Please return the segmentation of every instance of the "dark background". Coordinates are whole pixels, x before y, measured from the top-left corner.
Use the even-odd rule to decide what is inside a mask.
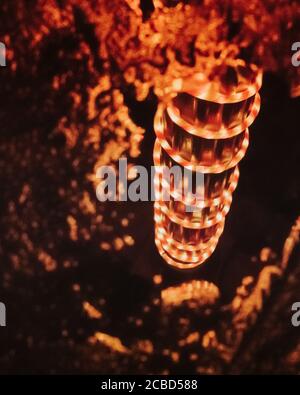
[[[78,10],[76,36],[69,30],[47,36],[38,57],[21,57],[19,72],[13,73],[10,66],[0,69],[0,191],[0,301],[7,305],[7,328],[0,328],[0,373],[216,373],[299,373],[300,362],[299,329],[291,327],[291,304],[299,299],[299,251],[296,247],[285,272],[269,281],[263,269],[270,267],[280,267],[283,245],[300,211],[300,192],[299,171],[300,149],[299,124],[300,100],[290,98],[285,75],[265,73],[261,92],[262,102],[260,114],[250,129],[250,145],[246,156],[240,164],[241,175],[222,237],[212,257],[197,270],[182,272],[168,267],[158,254],[154,244],[153,203],[97,203],[94,187],[86,179],[103,147],[114,135],[104,130],[99,149],[85,146],[85,132],[90,125],[83,110],[88,98],[86,87],[95,78],[87,73],[88,59],[73,60],[80,40],[88,42],[93,56],[97,50],[96,39]],[[136,163],[151,167],[154,140],[153,123],[157,100],[152,91],[143,102],[136,101],[132,87],[124,86],[122,91],[132,119],[146,131]],[[219,287],[220,297],[215,304],[199,299],[194,307],[186,301],[178,307],[165,308],[161,298],[161,291],[193,280],[207,280]],[[72,120],[80,132],[75,147],[70,149],[63,133],[57,131],[57,123],[64,115]],[[134,246],[105,252],[98,247],[103,240],[113,245],[114,238],[130,234],[135,241]],[[104,220],[95,224],[95,215],[85,214],[79,206],[84,191],[89,193]],[[127,351],[122,353],[93,339],[96,332],[102,332],[119,339]],[[252,277],[252,283],[245,287],[241,310],[249,313],[241,318],[233,303],[238,293],[237,289],[248,275]],[[77,82],[83,103],[74,116],[69,93]],[[70,72],[65,85],[56,92],[52,87],[53,75]],[[72,240],[66,219],[70,214],[76,219],[80,238]],[[100,318],[91,318],[82,307],[87,301],[103,314]],[[19,32],[12,19],[8,18],[3,26],[12,32]],[[192,333],[198,333],[198,339],[190,344],[182,342]],[[20,54],[26,54],[26,40],[20,34]],[[129,225],[125,230],[120,224],[122,218],[130,218]],[[262,259],[261,250],[267,246],[270,250],[266,259]],[[143,2],[145,19],[152,4]],[[94,67],[102,72],[104,66],[98,58]],[[51,256],[48,266],[41,257],[44,252]],[[106,103],[109,92],[99,99],[99,106]],[[23,185],[29,185],[29,192],[22,198]],[[59,48],[63,48],[65,55],[59,56]],[[211,334],[211,342],[206,343],[207,334]],[[87,240],[81,232],[84,228],[88,236]],[[153,280],[161,275],[159,285]]]
[[[97,247],[100,240],[95,236],[88,242],[72,242],[64,231],[58,237],[57,230],[65,228],[65,218],[69,209],[68,203],[56,198],[54,185],[68,183],[67,174],[48,178],[44,168],[51,166],[58,175],[62,168],[68,168],[68,158],[64,157],[64,141],[52,141],[47,134],[48,123],[37,131],[35,139],[29,125],[18,119],[18,110],[9,114],[19,126],[17,133],[4,133],[1,137],[0,157],[1,171],[1,300],[7,305],[7,328],[1,328],[1,348],[0,365],[2,373],[137,372],[161,372],[165,370],[192,372],[197,368],[188,363],[184,354],[180,365],[162,355],[164,349],[176,344],[181,335],[175,328],[180,317],[191,314],[197,318],[190,326],[201,332],[208,328],[219,328],[219,322],[223,320],[230,327],[230,319],[218,310],[210,318],[198,317],[184,306],[182,311],[164,312],[163,308],[151,305],[153,298],[160,298],[160,290],[193,279],[207,279],[219,287],[221,295],[220,306],[231,302],[243,277],[251,274],[255,279],[265,264],[259,260],[260,249],[267,246],[273,250],[273,261],[279,260],[284,241],[299,212],[300,192],[298,169],[300,154],[298,116],[300,108],[298,99],[289,99],[286,85],[280,77],[267,74],[264,79],[261,111],[251,130],[251,143],[247,155],[240,165],[241,177],[226,224],[225,231],[213,256],[197,270],[184,272],[171,269],[162,261],[155,248],[153,236],[152,203],[140,203],[117,206],[118,215],[132,211],[136,215],[130,229],[136,241],[134,247],[117,253],[101,253]],[[152,125],[156,104],[154,96],[142,103],[136,103],[129,92],[127,99],[134,119],[147,130],[138,162],[150,165],[154,138]],[[23,252],[23,244],[18,238],[23,233],[17,226],[25,229],[38,247],[53,243],[55,255],[60,263],[65,257],[77,264],[67,269],[60,264],[53,272],[46,272],[43,266],[37,263],[28,252]],[[133,355],[122,357],[99,345],[89,345],[87,340],[97,330],[119,337],[125,345],[134,350]],[[17,205],[18,220],[9,211],[9,202],[15,200],[25,180],[33,181],[30,209]],[[149,339],[154,345],[155,352],[141,362],[139,351],[133,347],[139,339]],[[91,319],[81,309],[85,299],[104,312],[101,320]],[[28,223],[37,218],[42,224],[42,231],[32,234]],[[20,254],[20,264],[16,267],[9,262],[12,253]],[[54,144],[61,154],[51,162],[50,151]],[[162,274],[162,284],[155,285],[152,278],[156,274]],[[105,203],[105,211],[112,212],[114,203]],[[72,292],[73,283],[80,284],[80,292]],[[199,353],[199,347],[195,345],[187,352]],[[15,228],[17,233],[16,239],[8,236]],[[144,322],[140,327],[135,324],[138,318]],[[150,313],[145,313],[143,308],[150,305]],[[26,165],[21,167],[22,158],[26,158]],[[209,354],[208,360],[219,359]],[[40,152],[43,158],[36,160]],[[300,299],[296,291],[294,299]],[[278,347],[284,340],[279,338]]]

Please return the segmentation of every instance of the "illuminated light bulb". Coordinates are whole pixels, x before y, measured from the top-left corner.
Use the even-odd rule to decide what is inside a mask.
[[[156,200],[154,207],[155,233],[155,242],[160,254],[169,265],[182,269],[197,267],[211,256],[217,245],[224,228],[226,216],[230,209],[233,193],[237,186],[239,175],[238,164],[246,154],[249,142],[249,128],[258,114],[260,106],[260,97],[258,93],[262,82],[262,72],[254,65],[248,65],[238,59],[234,64],[226,65],[225,72],[216,71],[215,78],[208,80],[200,73],[177,84],[180,89],[170,100],[159,104],[154,122],[154,129],[157,137],[154,148],[154,163],[157,169],[154,183]],[[184,168],[190,170],[194,177],[198,171],[203,174],[203,199],[199,201],[192,195],[182,194],[182,187],[187,181],[183,172]],[[174,179],[167,180],[163,174],[163,167],[171,168],[179,165],[183,174],[180,185],[175,184]],[[163,199],[163,190],[171,191],[169,200]]]

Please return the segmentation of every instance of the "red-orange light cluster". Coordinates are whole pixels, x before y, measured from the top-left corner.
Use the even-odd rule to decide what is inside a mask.
[[[239,176],[238,164],[245,154],[249,143],[249,127],[257,116],[260,106],[260,97],[258,93],[262,80],[262,72],[255,66],[246,64],[238,59],[235,64],[227,65],[221,72],[216,72],[215,79],[206,80],[202,74],[196,74],[192,77],[178,82],[180,88],[167,103],[159,104],[154,123],[154,127],[157,138],[154,149],[154,163],[157,169],[155,181],[156,199],[154,210],[155,230],[155,241],[160,254],[167,263],[180,269],[196,267],[205,261],[213,252],[224,229],[225,217],[229,211],[232,200],[232,195],[237,185]],[[175,165],[196,172],[201,172],[204,176],[204,197],[202,202],[180,192],[164,178],[161,169],[165,166],[169,168]],[[163,188],[170,190],[170,200],[165,202],[162,195]],[[182,185],[186,181],[183,174]]]

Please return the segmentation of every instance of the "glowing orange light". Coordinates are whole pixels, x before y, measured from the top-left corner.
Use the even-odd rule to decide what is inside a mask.
[[[249,127],[257,116],[260,106],[260,97],[258,93],[262,80],[262,72],[255,66],[246,64],[238,59],[234,64],[227,64],[225,73],[221,76],[216,72],[215,78],[209,80],[199,73],[190,78],[177,81],[178,91],[167,102],[159,104],[154,123],[154,129],[157,137],[154,149],[154,163],[157,169],[155,180],[156,200],[154,207],[155,233],[155,241],[159,252],[168,264],[181,269],[196,267],[208,259],[215,249],[224,228],[225,220],[231,205],[233,192],[237,186],[239,175],[238,164],[246,154],[249,142]],[[193,197],[184,195],[171,185],[162,175],[162,166],[171,168],[175,164],[194,172],[204,173],[204,199],[200,202]],[[164,201],[162,194],[163,187],[170,191],[170,201]],[[196,210],[191,212],[186,208],[192,204]],[[183,175],[182,184],[186,182]]]

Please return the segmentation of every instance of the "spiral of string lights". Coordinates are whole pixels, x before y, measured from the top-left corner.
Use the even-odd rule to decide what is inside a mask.
[[[230,209],[233,193],[237,186],[239,178],[238,164],[245,156],[249,143],[249,127],[255,119],[260,109],[260,96],[258,92],[262,82],[262,71],[256,66],[237,59],[235,64],[226,65],[213,79],[206,79],[201,72],[180,81],[180,87],[171,99],[159,104],[154,121],[154,127],[156,138],[154,149],[154,164],[156,168],[155,186],[156,198],[154,206],[155,242],[160,254],[167,263],[176,268],[185,269],[197,267],[208,259],[215,249],[224,228],[226,216]],[[203,197],[201,201],[196,200],[188,194],[182,194],[171,181],[164,178],[161,170],[164,166],[170,169],[175,165],[193,172],[201,172],[203,176]],[[165,187],[170,189],[170,200],[164,200],[162,191]],[[184,172],[181,186],[186,182]]]

